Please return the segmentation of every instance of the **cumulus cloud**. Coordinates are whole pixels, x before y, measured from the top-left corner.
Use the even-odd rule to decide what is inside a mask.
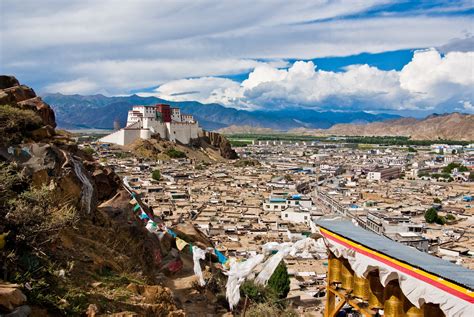
[[[33,86],[40,92],[57,87],[70,91],[74,87],[83,88],[84,84],[65,87],[68,83],[87,82],[86,88],[96,86],[96,90],[83,89],[76,91],[106,92],[110,94],[126,94],[141,88],[155,87],[168,81],[194,77],[222,76],[258,68],[265,61],[283,59],[309,59],[328,56],[345,56],[367,52],[375,53],[392,50],[431,47],[438,47],[453,39],[462,39],[469,35],[465,31],[472,29],[472,17],[461,13],[472,7],[472,0],[454,4],[435,3],[427,11],[424,5],[411,12],[399,12],[396,5],[391,9],[392,0],[350,0],[328,1],[286,0],[264,1],[245,0],[239,1],[164,1],[143,0],[129,1],[107,0],[100,1],[84,0],[59,1],[4,0],[0,2],[2,14],[0,21],[0,36],[2,43],[8,43],[0,47],[2,72],[18,75],[21,81]],[[244,93],[252,93],[248,87]],[[283,66],[272,64],[273,68]],[[259,89],[266,85],[262,82]]]
[[[404,110],[435,109],[442,108],[451,112],[461,99],[465,109],[472,112],[470,105],[473,100],[472,89],[474,85],[474,52],[451,52],[444,56],[434,49],[416,51],[412,60],[400,71],[385,71],[366,65],[351,65],[341,72],[320,71],[312,62],[298,61],[287,69],[281,69],[267,65],[258,65],[241,84],[227,79],[211,77],[173,81],[159,87],[154,94],[169,100],[197,100],[205,103],[218,102],[228,106],[254,109],[299,106],[321,109],[348,109],[377,110],[381,109]],[[184,94],[187,90],[193,92],[192,96]]]

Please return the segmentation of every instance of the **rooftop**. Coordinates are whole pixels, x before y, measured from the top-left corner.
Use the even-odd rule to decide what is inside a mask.
[[[384,237],[358,227],[354,226],[350,220],[319,220],[316,224],[321,227],[356,243],[361,244],[368,248],[392,258],[410,265],[417,268],[448,280],[459,285],[462,285],[474,291],[474,271],[467,269],[463,267],[430,255],[407,246],[401,244]]]

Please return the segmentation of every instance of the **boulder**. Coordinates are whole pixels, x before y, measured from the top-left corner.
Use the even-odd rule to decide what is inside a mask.
[[[22,101],[17,101],[18,105],[19,106],[24,109],[34,110],[42,119],[44,125],[48,125],[54,128],[56,127],[55,116],[53,109],[40,98],[35,96],[29,99]]]
[[[190,242],[199,247],[203,249],[208,247],[212,247],[213,245],[210,239],[202,232],[198,229],[191,223],[181,223],[172,228],[172,229],[178,236],[187,242]]]
[[[5,315],[5,317],[25,317],[30,316],[31,312],[32,314],[32,310],[28,305],[24,305],[17,308],[13,311],[10,313]]]
[[[31,137],[37,142],[42,141],[46,139],[52,138],[55,134],[55,132],[54,128],[49,125],[45,125],[47,126],[44,126],[31,132]]]
[[[201,141],[207,142],[209,144],[214,147],[218,148],[222,157],[228,159],[237,159],[238,157],[237,153],[233,150],[229,141],[224,136],[220,134],[215,132],[203,131],[203,135],[200,137]]]
[[[26,302],[27,298],[19,288],[18,289],[19,285],[13,284],[0,284],[0,310],[5,310],[11,312],[17,307],[22,305]]]
[[[96,186],[97,190],[98,197],[97,197],[99,201],[103,201],[111,198],[117,191],[121,185],[120,177],[109,167],[104,167],[96,166],[96,170],[93,171],[92,175],[92,179]]]
[[[33,89],[25,85],[21,85],[15,77],[11,76],[0,76],[0,104],[8,104],[23,109],[32,110],[40,116],[44,125],[48,125],[54,128],[56,127],[55,116],[53,109],[39,97],[37,97]]]
[[[0,75],[0,89],[4,89],[19,85],[19,83],[17,79],[13,76],[4,75]]]
[[[36,95],[33,89],[27,86],[23,85],[18,85],[9,88],[3,89],[3,92],[10,96],[10,99],[19,102],[36,97]]]

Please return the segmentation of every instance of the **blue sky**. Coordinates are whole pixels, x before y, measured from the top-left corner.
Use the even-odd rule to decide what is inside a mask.
[[[406,115],[422,115],[434,112],[474,112],[473,86],[474,6],[472,0],[450,1],[331,0],[217,1],[205,0],[191,1],[113,0],[93,1],[29,0],[23,1],[5,0],[0,2],[0,34],[2,43],[9,43],[0,47],[0,72],[14,75],[41,93],[50,92],[117,95],[136,93],[175,100],[195,100],[207,103],[215,102],[240,109],[278,109],[295,106],[323,110],[391,112]]]

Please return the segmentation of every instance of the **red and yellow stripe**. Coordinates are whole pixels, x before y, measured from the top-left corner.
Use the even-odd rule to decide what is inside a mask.
[[[322,235],[326,238],[371,258],[387,265],[412,277],[423,281],[463,300],[474,303],[474,292],[473,292],[466,288],[417,268],[375,251],[336,234],[324,228],[320,228]]]

